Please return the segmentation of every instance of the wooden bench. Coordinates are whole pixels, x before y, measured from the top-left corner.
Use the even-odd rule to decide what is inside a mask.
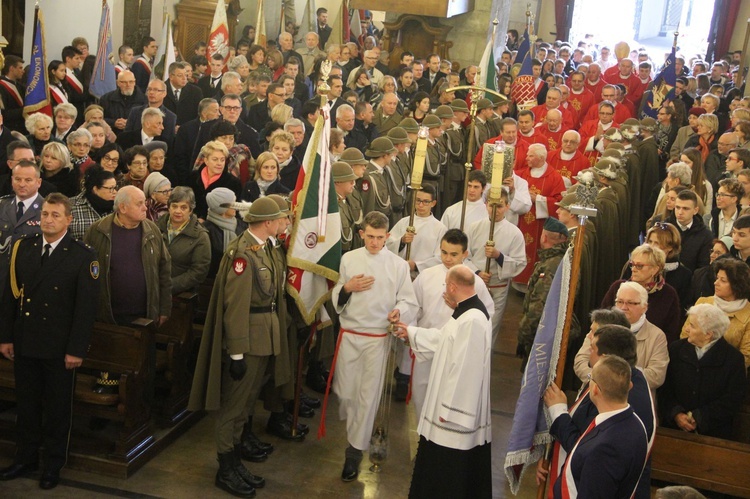
[[[156,388],[159,393],[164,393],[163,403],[156,401],[159,406],[159,422],[170,426],[175,424],[185,417],[194,367],[190,365],[195,346],[194,341],[193,322],[199,294],[186,292],[173,297],[172,313],[169,320],[156,330]]]
[[[127,463],[137,458],[141,452],[151,444],[153,437],[149,425],[151,408],[145,398],[150,370],[148,355],[154,335],[151,329],[151,321],[144,321],[138,326],[125,327],[99,323],[95,323],[87,356],[77,374],[73,403],[74,414],[104,419],[118,423],[117,436],[107,453],[112,459]],[[15,401],[15,382],[12,362],[3,359],[0,363],[0,400]],[[97,394],[92,391],[100,370],[119,374],[118,392],[113,394]]]

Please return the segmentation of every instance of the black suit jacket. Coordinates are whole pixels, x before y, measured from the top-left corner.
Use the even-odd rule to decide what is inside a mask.
[[[238,120],[235,126],[238,131],[235,142],[238,144],[245,144],[250,150],[253,158],[257,158],[263,151],[258,140],[258,132],[252,127],[242,122],[242,120]],[[202,123],[200,126],[197,139],[194,144],[190,162],[191,168],[199,154],[201,149],[209,140],[211,128],[222,118],[220,118]]]
[[[204,98],[214,98],[216,94],[220,89],[221,85],[221,79],[218,80],[215,88],[211,88],[211,82],[212,80],[210,75],[206,75],[198,80],[197,85],[202,92]]]
[[[165,107],[164,102],[160,108],[159,108],[165,115],[163,119],[163,130],[161,136],[167,138],[166,142],[171,143],[174,138],[177,121],[177,117],[175,113]],[[148,104],[132,108],[128,117],[125,131],[140,131],[142,127],[141,124],[141,115],[148,105]]]
[[[262,130],[271,119],[270,116],[270,112],[267,99],[266,101],[260,102],[250,107],[247,113],[247,118],[246,123],[256,130]]]
[[[170,156],[171,164],[178,176],[178,185],[188,186],[189,181],[189,177],[192,170],[192,165],[191,161],[193,150],[198,139],[198,135],[202,124],[199,119],[193,119],[180,126],[175,138],[172,153]]]
[[[202,91],[196,85],[189,83],[180,91],[180,95],[179,102],[175,100],[174,90],[169,82],[167,82],[167,95],[164,101],[164,106],[176,115],[176,124],[181,125],[191,120],[198,118],[198,106],[203,97]]]
[[[62,359],[67,354],[82,358],[86,356],[92,327],[97,312],[99,288],[99,268],[95,251],[81,242],[74,240],[69,231],[42,265],[41,260],[45,240],[39,233],[19,241],[15,264],[15,273],[18,285],[23,287],[23,297],[18,301],[10,290],[3,294],[1,309],[0,343],[14,343],[15,354],[42,359]]]
[[[331,34],[332,30],[331,26],[326,25],[322,27],[318,25],[317,27],[319,38],[319,49],[324,50],[327,42]]]
[[[2,112],[4,120],[4,125],[11,130],[17,131],[26,134],[25,124],[25,120],[23,116],[23,112],[24,106],[18,102],[10,92],[0,85],[0,98],[4,107]],[[7,77],[1,77],[8,85],[14,85],[23,101],[25,95],[25,88],[21,85],[8,79]]]
[[[123,151],[129,149],[130,147],[143,145],[143,143],[140,130],[136,131],[126,131],[121,133],[116,140],[116,144],[120,146]],[[161,136],[154,137],[154,140],[162,141],[167,143],[168,151],[171,151],[173,141],[167,140],[163,135]]]

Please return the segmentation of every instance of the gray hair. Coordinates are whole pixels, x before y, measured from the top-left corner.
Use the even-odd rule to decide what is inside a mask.
[[[351,105],[347,104],[342,104],[337,108],[336,112],[336,116],[337,120],[345,114],[343,113],[350,112],[354,115],[355,113],[354,109]]]
[[[195,195],[192,189],[188,187],[182,186],[176,186],[173,190],[168,200],[168,205],[175,203],[186,202],[189,206],[191,211],[195,210],[196,202]]]
[[[238,72],[233,71],[229,71],[224,74],[221,80],[221,88],[224,93],[226,90],[226,86],[231,84],[242,83],[241,77]]]
[[[593,310],[590,314],[591,322],[599,325],[600,327],[606,325],[619,325],[625,327],[630,327],[629,321],[625,315],[621,310],[614,308],[616,309],[601,309]]]
[[[165,114],[161,110],[157,108],[148,107],[143,110],[141,117],[141,124],[143,125],[147,119],[155,117],[159,117],[164,118]]]
[[[92,142],[92,137],[91,133],[87,130],[83,128],[79,128],[68,135],[66,139],[66,144],[70,147],[76,139],[83,137],[88,140],[89,146]]]
[[[341,45],[335,44],[329,44],[326,49],[327,56],[333,53],[336,49],[341,49]]]
[[[73,119],[76,119],[78,115],[78,111],[72,104],[68,103],[62,103],[55,107],[53,114],[56,118],[58,114],[62,113]]]
[[[198,114],[201,116],[210,105],[215,103],[218,104],[217,100],[213,98],[204,98],[200,100],[198,108]]]
[[[655,495],[656,499],[706,499],[706,497],[693,488],[688,486],[669,486],[657,490]]]
[[[535,155],[536,156],[546,160],[547,156],[547,151],[546,147],[542,144],[533,144],[529,146],[528,151]]]
[[[41,113],[36,113],[29,115],[25,122],[25,126],[28,132],[33,135],[35,132],[37,127],[40,123],[49,125],[50,127],[54,124],[51,118],[45,114]]]
[[[618,289],[617,294],[619,295],[620,291],[629,290],[637,292],[640,300],[643,305],[648,305],[648,293],[646,289],[640,284],[633,281],[626,281],[621,283]]]
[[[302,126],[304,131],[304,124],[300,119],[296,118],[291,118],[285,122],[283,129],[288,132],[290,127],[298,126]]]
[[[694,317],[697,324],[703,332],[711,333],[712,337],[712,341],[723,337],[729,327],[730,321],[728,316],[720,309],[715,305],[704,303],[695,305],[688,310],[687,314]]]
[[[140,189],[132,185],[131,185],[121,187],[116,195],[114,200],[113,209],[116,213],[120,211],[119,209],[121,206],[129,204],[132,200],[133,194],[139,193],[143,194]]]
[[[678,180],[679,180],[680,184],[687,187],[691,186],[692,172],[692,168],[687,164],[683,162],[677,162],[670,165],[667,169],[667,175]]]

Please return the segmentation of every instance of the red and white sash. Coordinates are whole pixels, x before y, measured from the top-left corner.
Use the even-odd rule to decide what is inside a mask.
[[[79,94],[83,94],[84,88],[82,82],[78,79],[72,69],[66,68],[66,80],[74,91]]]
[[[18,90],[17,86],[9,80],[5,78],[1,78],[0,83],[7,92],[11,95],[20,108],[24,106],[24,101],[23,97]]]
[[[51,96],[56,106],[57,105],[69,102],[68,101],[67,96],[62,89],[54,85],[50,85],[49,88]]]
[[[150,63],[145,57],[141,55],[141,56],[137,58],[134,64],[140,64],[149,74],[152,72],[152,68]]]

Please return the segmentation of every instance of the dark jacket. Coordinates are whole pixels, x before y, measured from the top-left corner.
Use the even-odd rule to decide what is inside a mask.
[[[670,360],[664,385],[657,391],[662,425],[677,429],[674,419],[677,414],[691,412],[697,423],[697,433],[718,438],[732,438],[733,418],[741,406],[745,393],[745,385],[746,375],[743,355],[721,337],[699,361],[694,346],[684,338],[669,345]]]
[[[208,232],[211,248],[211,260],[207,278],[212,279],[215,277],[224,254],[223,244],[224,244],[223,230],[209,220],[204,221],[204,227]],[[241,235],[244,230],[247,229],[247,223],[238,219],[235,233],[237,236]]]
[[[270,120],[271,122],[270,111],[268,101],[262,101],[250,107],[247,113],[247,124],[257,130],[263,129]]]
[[[250,150],[253,158],[257,158],[263,151],[260,146],[258,138],[258,132],[252,127],[246,124],[242,120],[238,120],[235,124],[238,132],[236,138],[236,143],[246,145]],[[224,118],[219,117],[218,119],[205,122],[200,125],[197,139],[194,144],[194,148],[191,155],[190,168],[194,164],[199,154],[201,149],[209,140],[211,129],[217,122]]]
[[[185,228],[170,241],[168,233],[169,215],[164,215],[156,223],[162,233],[163,241],[167,248],[171,258],[172,294],[175,295],[186,291],[197,290],[198,286],[206,279],[211,260],[211,252],[208,232],[198,221],[196,216],[192,214]]]
[[[171,145],[175,135],[175,130],[177,123],[177,119],[176,115],[162,104],[159,108],[165,115],[163,119],[163,129],[161,136],[165,142]],[[141,131],[141,115],[148,105],[148,104],[140,106],[134,107],[133,106],[127,119],[127,123],[125,131]]]
[[[46,176],[45,180],[55,186],[57,191],[71,198],[80,193],[81,189],[77,176],[72,169],[62,168],[55,174],[51,176]]]
[[[203,97],[201,90],[196,85],[189,83],[180,90],[179,102],[175,100],[174,90],[169,82],[167,82],[167,95],[164,100],[164,106],[176,115],[176,124],[181,125],[191,120],[198,118],[198,106]]]
[[[354,128],[347,134],[344,140],[347,147],[354,147],[360,150],[364,154],[369,145],[374,139],[379,137],[380,135],[375,124],[370,124],[366,129],[363,120],[355,120]]]
[[[241,193],[241,185],[240,180],[225,169],[221,176],[206,189],[201,178],[201,171],[207,166],[203,165],[199,170],[192,171],[189,186],[193,189],[196,199],[196,206],[194,213],[198,218],[205,219],[208,212],[208,207],[206,199],[207,194],[216,188],[223,187],[230,189],[235,194],[235,198],[239,200]]]
[[[105,120],[116,134],[120,134],[123,130],[118,129],[114,126],[116,119],[127,119],[132,108],[146,105],[147,101],[144,93],[136,86],[132,96],[125,96],[117,89],[102,96],[99,103],[104,110],[104,116]]]
[[[291,160],[281,171],[279,176],[279,180],[283,186],[290,191],[294,190],[296,186],[301,164],[293,155]]]
[[[256,181],[248,181],[243,190],[241,197],[242,201],[252,202],[256,200],[260,197],[260,189]],[[264,195],[277,194],[284,196],[288,195],[292,191],[280,183],[280,180],[278,179],[271,184]]]
[[[665,221],[674,225],[680,233],[681,239],[681,250],[680,257],[682,264],[692,271],[710,264],[710,254],[713,238],[711,231],[707,228],[703,221],[702,217],[694,214],[692,226],[687,231],[682,231],[673,214]]]
[[[214,98],[220,89],[221,85],[221,80],[220,78],[214,88],[211,87],[211,75],[206,75],[198,81],[197,85],[201,91],[204,98]]]
[[[178,185],[187,185],[189,181],[190,176],[193,166],[191,160],[196,143],[198,139],[199,132],[202,124],[199,119],[195,119],[189,121],[181,126],[176,134],[172,149],[169,155],[170,162],[178,177]]]
[[[124,131],[116,138],[116,144],[124,151],[132,147],[143,145],[143,140],[141,134],[141,129],[137,130]],[[166,143],[169,150],[172,148],[172,140],[168,140],[164,135],[155,136],[153,140],[162,141]]]
[[[15,354],[42,359],[63,359],[66,354],[85,359],[97,308],[99,289],[99,266],[95,251],[81,242],[74,240],[68,231],[43,265],[40,257],[45,243],[41,234],[31,235],[19,241],[15,262],[15,274],[19,288],[23,288],[23,295],[17,300],[10,290],[4,293],[0,310],[0,343],[14,343]]]

